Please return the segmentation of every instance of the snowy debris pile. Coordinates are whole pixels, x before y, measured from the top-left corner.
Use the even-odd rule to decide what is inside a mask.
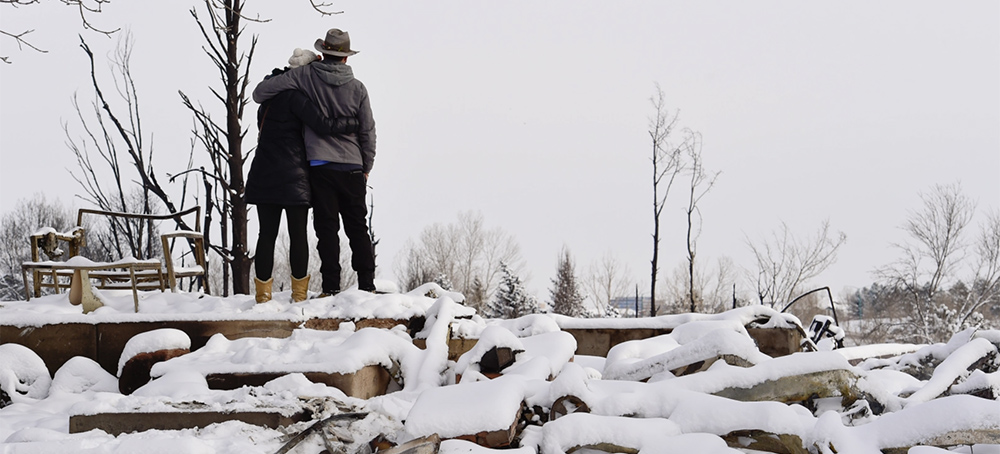
[[[632,320],[582,320],[538,314],[511,320],[485,320],[458,302],[462,298],[430,284],[409,294],[366,295],[356,292],[297,306],[299,313],[335,314],[339,317],[413,315],[427,319],[417,334],[402,328],[360,328],[346,321],[334,331],[299,328],[285,339],[212,337],[204,347],[150,364],[151,380],[124,396],[114,378],[91,360],[77,357],[67,362],[52,377],[33,351],[16,344],[0,344],[0,388],[6,396],[0,414],[0,439],[15,452],[130,452],[154,445],[170,451],[209,453],[337,452],[360,453],[401,445],[428,452],[486,452],[484,448],[510,448],[519,453],[560,454],[576,450],[641,453],[686,452],[864,453],[903,452],[912,446],[1000,445],[1000,353],[1000,331],[959,332],[948,343],[923,346],[893,345],[796,353],[778,357],[762,353],[752,329],[802,329],[795,318],[756,306],[713,315],[691,314]],[[70,433],[67,421],[73,417],[102,415],[190,415],[196,412],[223,415],[218,423],[134,432],[101,429]],[[618,344],[604,357],[576,355],[577,339],[566,330],[616,325],[623,329],[641,323],[670,333]],[[310,372],[350,373],[366,367],[384,368],[396,381],[386,394],[364,399],[352,398],[338,388],[307,379]],[[151,352],[183,348],[186,340],[173,331],[164,330],[136,338],[123,355],[120,370],[134,358]],[[219,372],[279,374],[263,385],[224,390],[210,388],[207,377]],[[280,424],[253,424],[231,416],[265,411],[294,419]],[[449,344],[455,337],[478,340],[472,348],[449,361]],[[249,310],[289,314],[294,311],[269,303]],[[186,296],[162,294],[164,300]]]
[[[678,326],[669,334],[648,339],[625,342],[617,345],[610,350],[604,370],[605,379],[645,381],[665,372],[680,376],[707,369],[717,360],[722,360],[731,365],[746,367],[772,359],[760,352],[742,324],[735,320],[720,320],[716,321],[696,321]]]

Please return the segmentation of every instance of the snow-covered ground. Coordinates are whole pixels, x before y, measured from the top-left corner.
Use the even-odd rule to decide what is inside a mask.
[[[883,449],[916,446],[908,451],[915,454],[941,452],[1000,453],[1000,402],[986,396],[1000,395],[1000,331],[961,332],[946,344],[866,346],[811,352],[772,358],[759,351],[745,328],[750,323],[772,328],[798,325],[796,318],[756,305],[718,314],[687,314],[641,319],[573,319],[552,315],[532,315],[513,320],[485,320],[461,304],[463,297],[429,283],[411,292],[374,295],[351,289],[335,297],[290,304],[288,292],[275,294],[275,301],[255,305],[252,296],[216,297],[185,293],[144,293],[136,315],[130,295],[98,291],[106,306],[86,315],[63,295],[0,304],[2,324],[28,328],[53,323],[98,323],[164,319],[181,320],[251,319],[304,321],[315,317],[351,319],[427,317],[423,330],[415,336],[426,340],[426,349],[416,348],[404,327],[356,329],[355,323],[342,323],[337,332],[300,328],[286,339],[212,337],[203,348],[152,366],[153,380],[128,396],[118,392],[118,379],[88,358],[72,358],[52,376],[32,350],[17,344],[0,344],[0,386],[13,402],[0,409],[0,439],[4,453],[273,453],[310,421],[275,430],[233,421],[197,429],[148,431],[114,436],[99,430],[69,434],[69,416],[112,412],[160,412],[196,408],[230,411],[264,409],[289,414],[309,407],[318,419],[339,412],[368,413],[363,419],[345,424],[354,441],[342,444],[346,452],[357,452],[380,433],[396,444],[435,433],[444,438],[441,453],[482,453],[494,451],[453,437],[508,429],[525,408],[527,423],[510,453],[562,453],[579,446],[616,445],[650,453],[715,453],[762,452],[746,447],[757,437],[797,444],[800,453],[880,453]],[[388,394],[364,400],[349,397],[338,389],[308,381],[302,371],[349,372],[376,364],[398,372]],[[671,334],[616,345],[606,357],[574,356],[577,341],[561,328],[671,328]],[[126,346],[121,364],[139,353],[191,346],[185,333],[165,328],[136,336]],[[276,372],[290,373],[265,385],[226,391],[209,389],[205,376],[210,372]],[[489,380],[480,368],[480,357],[493,347],[511,348],[517,360],[499,376]],[[802,403],[785,403],[768,383],[816,383],[815,396]],[[448,335],[479,339],[475,347],[455,361],[448,361]],[[559,419],[547,420],[552,406],[572,395],[590,412],[563,406]],[[320,436],[309,437],[291,452],[318,453],[325,449]],[[674,372],[701,361],[707,365],[697,372],[677,377]],[[927,445],[949,439],[958,445],[945,450]]]

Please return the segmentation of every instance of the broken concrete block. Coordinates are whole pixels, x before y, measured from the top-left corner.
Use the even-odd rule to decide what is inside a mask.
[[[904,405],[910,405],[931,400],[947,392],[955,383],[959,383],[973,371],[985,369],[995,371],[994,364],[998,354],[997,348],[986,339],[978,338],[972,340],[957,348],[934,368],[930,378],[923,387],[906,398]]]
[[[498,374],[515,362],[516,351],[508,347],[500,347],[494,346],[485,352],[479,360],[480,372],[485,375],[492,374]]]
[[[320,383],[339,389],[349,396],[361,399],[366,399],[385,394],[391,378],[389,372],[383,367],[376,365],[370,365],[352,373],[303,372],[303,375],[309,380],[315,383]],[[246,386],[261,386],[270,381],[288,374],[288,372],[259,372],[255,373],[213,373],[206,375],[206,380],[210,389],[227,390],[237,389]]]
[[[155,364],[190,353],[190,349],[186,348],[180,348],[176,349],[168,349],[151,352],[141,353],[136,354],[126,361],[121,370],[118,385],[119,391],[123,394],[128,395],[149,382],[151,379],[150,371]]]
[[[745,369],[723,369],[706,373],[686,376],[668,380],[673,386],[745,402],[773,401],[787,403],[796,403],[818,398],[841,397],[846,407],[862,397],[857,385],[859,378],[845,358],[834,352],[813,352],[776,358]],[[740,386],[732,386],[737,376]]]
[[[576,396],[568,395],[559,398],[555,400],[551,408],[549,416],[550,421],[576,412],[589,413],[590,409],[586,402]]]
[[[722,437],[730,447],[740,449],[780,454],[809,454],[809,450],[805,448],[801,438],[793,434],[778,434],[770,433],[758,430],[739,430],[727,434]]]
[[[715,363],[720,360],[727,364],[734,366],[747,368],[753,366],[754,364],[740,356],[728,354],[722,354],[702,360],[701,360],[669,371],[675,376],[682,376],[704,371],[709,369]]]
[[[632,341],[618,345],[610,351],[604,368],[604,378],[618,380],[643,381],[661,373],[669,371],[676,376],[686,375],[706,369],[718,359],[722,359],[732,365],[747,367],[772,359],[759,351],[754,341],[746,333],[742,326],[718,322],[692,322],[699,324],[699,329],[684,329],[686,325],[682,325],[672,334],[644,340]]]
[[[519,410],[516,417],[508,428],[490,431],[481,431],[474,434],[459,435],[451,438],[464,440],[472,442],[484,447],[494,449],[510,447],[517,434],[517,428],[521,414]]]
[[[122,349],[118,364],[119,390],[124,394],[130,394],[150,381],[151,377],[150,371],[155,364],[190,353],[191,341],[188,335],[183,331],[173,328],[162,328],[136,334],[129,339]]]
[[[760,352],[771,357],[779,357],[802,351],[802,342],[806,337],[806,333],[801,327],[797,326],[792,328],[780,327],[767,327],[769,328],[747,326],[746,330],[750,336],[756,342]]]
[[[600,451],[608,453],[637,454],[640,452],[639,449],[623,446],[611,443],[602,442],[600,443],[576,446],[566,450],[567,454],[574,453],[581,450],[594,451]]]
[[[810,399],[833,397],[841,397],[844,402],[848,404],[852,403],[859,398],[859,393],[856,387],[858,377],[851,371],[844,369],[835,369],[781,377],[760,382],[748,388],[731,387],[712,393],[718,396],[746,402],[776,401],[786,403],[804,402]]]
[[[914,446],[933,446],[944,448],[965,445],[1000,445],[1000,413],[997,402],[966,395],[956,395],[937,398],[917,405],[909,405],[901,410],[887,413],[865,424],[853,427],[846,427],[839,433],[835,433],[828,442],[831,449],[824,448],[824,452],[866,452],[907,453]],[[837,415],[826,413],[820,419],[840,419]]]
[[[949,395],[965,394],[992,400],[1000,400],[1000,372],[985,373],[980,370],[974,370],[965,381],[953,385],[949,390]]]
[[[515,438],[523,410],[524,390],[523,379],[502,376],[494,380],[479,381],[458,386],[449,386],[429,389],[420,394],[410,410],[405,420],[406,431],[413,436],[426,436],[437,434],[444,439],[463,439],[486,447],[495,448],[510,446]]]
[[[520,339],[509,330],[500,326],[492,325],[485,328],[480,334],[479,338],[473,347],[459,358],[455,367],[456,381],[460,381],[463,375],[476,379],[491,378],[496,378],[508,367],[515,363],[517,356],[525,350]]]

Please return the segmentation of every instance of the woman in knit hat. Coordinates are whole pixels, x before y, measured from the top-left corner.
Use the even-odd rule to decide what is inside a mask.
[[[304,126],[319,134],[332,135],[355,133],[358,129],[358,120],[353,117],[327,118],[306,95],[296,90],[286,90],[261,105],[258,111],[258,124],[259,132],[256,153],[248,174],[245,195],[247,203],[256,205],[260,225],[255,256],[255,272],[256,302],[261,303],[272,299],[274,248],[280,225],[281,213],[285,213],[290,246],[289,259],[291,272],[292,302],[306,300],[309,280],[307,226],[310,197],[310,184],[308,178],[309,163],[306,158],[303,137]],[[317,60],[317,56],[308,50],[296,49],[289,61],[290,67],[298,67]],[[275,69],[269,77],[280,74],[290,68]]]

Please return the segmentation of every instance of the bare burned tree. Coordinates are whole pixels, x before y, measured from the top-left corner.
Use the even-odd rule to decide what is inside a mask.
[[[108,36],[116,33],[120,29],[108,30],[100,29],[94,26],[89,19],[91,15],[101,13],[104,4],[110,3],[110,0],[93,0],[89,2],[82,0],[58,0],[63,4],[77,9],[84,29]],[[44,50],[34,45],[29,42],[27,36],[36,30],[26,30],[18,32],[11,32],[0,29],[0,34],[9,38],[14,39],[20,51],[26,48],[42,53],[48,53]],[[15,8],[36,4],[40,4],[42,0],[0,0],[0,4],[5,4]],[[12,62],[8,56],[0,56],[0,61],[10,64]]]
[[[841,232],[834,234],[830,233],[829,221],[825,220],[814,237],[803,240],[797,239],[790,231],[786,223],[782,223],[780,231],[772,233],[772,238],[754,242],[747,238],[746,243],[754,255],[757,267],[756,272],[757,295],[760,303],[769,305],[773,307],[777,304],[788,302],[802,290],[801,286],[811,279],[818,276],[836,261],[836,253],[846,240],[846,235]]]
[[[700,201],[714,185],[721,172],[710,173],[705,170],[702,155],[702,141],[700,133],[689,130],[685,130],[687,138],[684,143],[684,149],[689,161],[689,202],[686,209],[687,227],[686,243],[687,247],[687,279],[688,299],[690,312],[694,313],[702,303],[705,296],[696,291],[695,278],[696,268],[697,242],[701,232],[701,214],[698,205]]]
[[[245,184],[243,168],[248,158],[243,149],[243,139],[247,131],[242,122],[245,107],[249,102],[247,95],[249,71],[258,37],[252,36],[248,52],[240,48],[244,20],[267,22],[258,18],[251,19],[243,16],[244,0],[204,0],[207,17],[204,21],[193,7],[190,12],[198,25],[206,44],[204,50],[219,72],[223,89],[210,88],[213,94],[224,106],[226,111],[224,124],[217,122],[205,107],[194,104],[186,94],[179,92],[183,102],[194,116],[196,125],[194,134],[209,156],[209,169],[201,169],[207,198],[205,229],[206,237],[211,233],[213,214],[218,216],[221,243],[216,248],[228,266],[224,267],[224,282],[231,282],[233,293],[244,294],[250,293],[250,276],[252,260],[249,254],[247,204],[243,197]],[[223,295],[228,295],[229,288],[224,286]]]
[[[151,214],[160,203],[172,214],[185,208],[176,206],[157,179],[153,164],[152,147],[146,144],[141,120],[139,98],[130,67],[132,40],[128,32],[120,40],[110,63],[112,70],[111,78],[117,98],[109,100],[106,96],[97,73],[94,54],[81,36],[81,47],[88,57],[90,64],[90,77],[94,90],[94,98],[89,115],[85,114],[77,98],[72,100],[84,132],[82,137],[74,138],[65,122],[63,126],[70,147],[76,158],[81,173],[72,176],[82,187],[86,195],[81,197],[102,210]],[[154,256],[160,247],[153,223],[146,221],[128,221],[111,219],[106,227],[108,231],[97,237],[104,255],[146,257]],[[177,228],[192,229],[181,218]],[[103,167],[112,174],[106,178]],[[98,159],[97,165],[93,159],[92,150]],[[137,180],[138,188],[132,183]]]
[[[653,220],[653,253],[651,261],[650,304],[650,316],[656,316],[657,312],[656,293],[656,287],[659,271],[660,218],[671,188],[676,178],[684,169],[682,158],[683,145],[672,145],[668,141],[678,119],[678,113],[671,114],[667,109],[665,101],[665,95],[661,87],[657,83],[656,94],[650,100],[654,109],[654,115],[649,120],[649,133],[652,146],[652,158]]]

